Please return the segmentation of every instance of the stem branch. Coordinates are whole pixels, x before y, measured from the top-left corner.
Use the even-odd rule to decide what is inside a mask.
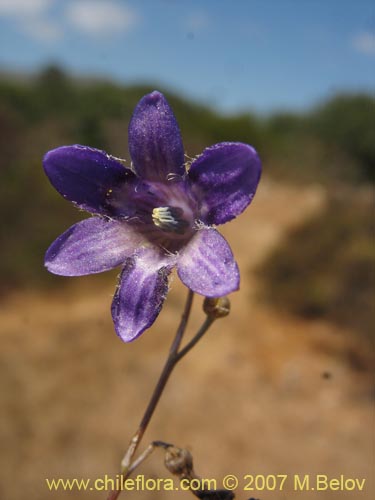
[[[121,464],[121,473],[124,481],[135,468],[130,466],[132,459],[146,430],[165,387],[174,367],[179,360],[178,352],[187,324],[190,314],[193,300],[194,292],[189,290],[181,320],[170,349],[168,357],[144,414],[137,431],[134,435],[125,454]],[[117,500],[121,492],[121,489],[111,491],[107,500]]]
[[[196,344],[206,332],[219,315],[211,313],[206,311],[207,316],[201,327],[195,335],[181,350],[180,347],[190,314],[193,300],[194,292],[189,290],[181,320],[170,348],[168,357],[147,407],[141,420],[137,431],[132,438],[121,463],[121,468],[122,484],[129,476],[152,452],[155,446],[161,446],[160,442],[153,442],[136,460],[132,461],[142,438],[147,428],[170,376],[175,366]],[[117,500],[122,490],[120,488],[110,492],[107,500]],[[163,446],[167,445],[164,442]]]
[[[215,320],[215,318],[211,316],[207,316],[203,324],[194,337],[187,343],[185,347],[180,350],[176,355],[175,362],[175,364],[183,358],[196,344],[202,337],[206,332],[211,325]]]

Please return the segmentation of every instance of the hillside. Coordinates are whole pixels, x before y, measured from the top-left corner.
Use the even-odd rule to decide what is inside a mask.
[[[327,198],[326,190],[318,186],[298,188],[264,179],[254,202],[248,211],[224,230],[238,260],[242,275],[241,291],[232,295],[232,314],[215,326],[177,369],[167,388],[145,440],[162,439],[190,449],[195,459],[197,472],[204,477],[221,479],[227,474],[316,474],[366,478],[366,488],[359,498],[369,500],[375,493],[372,469],[372,445],[369,433],[372,426],[371,359],[367,346],[350,332],[323,321],[306,321],[279,312],[256,300],[260,277],[253,272],[289,230],[323,208]],[[0,469],[3,477],[0,492],[3,499],[16,500],[23,497],[47,500],[52,496],[45,486],[45,477],[101,477],[105,473],[115,474],[127,441],[135,429],[165,356],[182,308],[185,293],[175,277],[166,305],[154,327],[133,344],[124,345],[114,334],[109,309],[114,282],[103,282],[98,275],[71,281],[55,291],[15,291],[3,301],[0,316],[2,346],[0,368],[2,410]],[[311,492],[292,492],[290,484],[283,492],[252,492],[262,500],[311,499]],[[163,465],[161,453],[156,453],[138,471],[148,477],[170,477]],[[132,499],[193,499],[189,493],[132,492],[122,497]],[[102,493],[72,493],[54,492],[53,499],[106,498]],[[199,325],[202,317],[199,297],[195,304],[190,333]],[[320,492],[319,499],[326,500],[339,498],[337,492]],[[252,493],[238,490],[236,499],[245,500]]]

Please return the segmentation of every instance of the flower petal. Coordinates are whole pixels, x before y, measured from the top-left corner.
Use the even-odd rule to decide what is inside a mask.
[[[178,274],[181,280],[187,287],[196,292],[207,297],[219,297],[239,289],[239,271],[231,250],[225,239],[215,229],[209,228],[199,230],[182,253],[179,258],[177,266]]]
[[[255,193],[261,174],[261,162],[256,152],[251,146],[241,143],[220,143],[204,150],[201,156],[192,163],[188,175],[191,181],[192,189],[201,204],[200,219],[207,224],[222,224],[232,219],[241,213],[251,201]]]
[[[184,164],[184,153],[181,135],[177,122],[171,109],[165,98],[160,92],[155,91],[142,98],[136,107],[129,125],[129,148],[134,167],[139,176],[151,181],[165,181],[168,174],[173,173],[181,176],[185,173]]]
[[[114,296],[112,304],[112,315],[117,335],[124,341],[127,342],[134,340],[145,330],[151,326],[157,317],[160,311],[168,291],[168,276],[173,268],[172,260],[169,264],[166,258],[161,257],[151,248],[143,248],[140,252],[127,260],[121,275],[118,287]]]
[[[127,257],[131,256],[141,241],[141,236],[135,232],[129,225],[116,221],[93,217],[75,224],[58,238],[54,242],[46,252],[45,265],[49,271],[57,275],[70,276],[77,276],[98,273],[111,269],[123,263]]]
[[[136,182],[136,178],[133,172],[125,167],[119,162],[109,156],[104,151],[78,145],[60,147],[48,152],[43,159],[43,165],[46,173],[51,183],[63,197],[75,203],[80,207],[90,212],[111,215],[111,210],[107,198],[112,189],[123,185]]]

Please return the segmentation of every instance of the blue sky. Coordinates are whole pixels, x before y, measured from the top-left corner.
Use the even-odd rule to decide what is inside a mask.
[[[366,0],[111,0],[0,0],[0,68],[4,70],[35,70],[51,62],[60,64],[72,73],[102,76],[126,83],[142,82],[171,89],[227,112],[252,110],[263,112],[284,109],[298,110],[311,106],[338,91],[375,90],[375,2]]]

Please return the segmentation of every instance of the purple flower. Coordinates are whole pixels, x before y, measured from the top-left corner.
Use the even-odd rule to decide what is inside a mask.
[[[209,297],[219,297],[239,289],[239,271],[228,243],[213,226],[225,223],[240,214],[253,199],[261,173],[261,164],[257,153],[251,146],[240,143],[220,143],[208,148],[186,170],[183,146],[179,128],[172,111],[163,95],[155,91],[143,97],[136,107],[129,126],[129,148],[133,165],[129,168],[124,167],[123,162],[99,150],[79,145],[65,146],[52,150],[45,155],[43,163],[45,171],[52,184],[62,196],[94,216],[72,226],[51,245],[46,254],[45,265],[53,273],[66,276],[77,276],[101,272],[122,265],[122,270],[112,305],[112,316],[117,334],[125,341],[132,341],[153,324],[160,311],[168,290],[168,277],[174,266],[183,283],[194,292]]]

